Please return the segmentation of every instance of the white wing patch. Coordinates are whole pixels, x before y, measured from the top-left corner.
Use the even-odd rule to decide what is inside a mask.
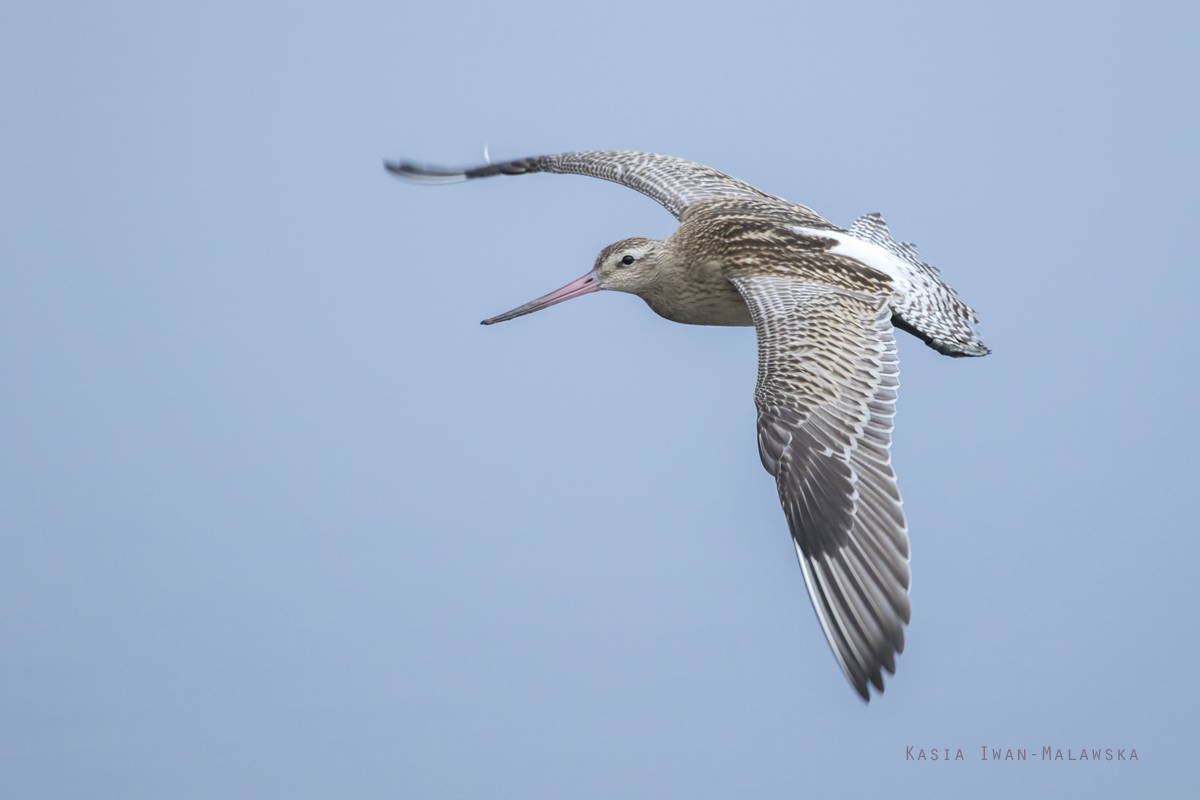
[[[911,272],[910,266],[881,246],[857,238],[845,232],[808,228],[800,226],[789,226],[789,228],[807,237],[832,239],[840,243],[829,251],[835,254],[846,256],[887,275],[893,282],[900,293],[907,295],[911,289],[911,282],[907,274]]]

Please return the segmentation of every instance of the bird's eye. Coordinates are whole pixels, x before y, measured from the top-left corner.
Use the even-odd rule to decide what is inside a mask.
[[[631,255],[625,255],[621,261],[622,264],[628,266],[634,263],[635,258]]]

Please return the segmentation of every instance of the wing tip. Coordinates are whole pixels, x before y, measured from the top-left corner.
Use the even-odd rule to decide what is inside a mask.
[[[899,631],[900,641],[889,641],[890,647],[872,647],[866,642],[855,643],[851,641],[851,631],[845,626],[854,624],[848,619],[842,619],[833,606],[840,605],[818,577],[819,568],[805,556],[798,542],[792,539],[814,610],[838,665],[849,683],[865,704],[869,704],[871,697],[871,686],[880,696],[886,691],[882,672],[895,676],[895,656],[902,654],[904,649],[903,625]],[[861,648],[862,644],[868,644],[866,649]]]
[[[437,185],[463,182],[469,179],[468,171],[461,169],[451,169],[421,165],[410,161],[392,161],[384,160],[383,164],[386,170],[399,178],[410,182]]]

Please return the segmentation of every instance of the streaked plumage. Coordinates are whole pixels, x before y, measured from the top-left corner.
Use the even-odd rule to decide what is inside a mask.
[[[895,674],[894,656],[904,650],[904,627],[910,619],[907,528],[888,452],[899,376],[893,325],[914,334],[941,353],[952,356],[983,356],[989,352],[972,329],[973,313],[940,278],[937,270],[919,260],[913,245],[895,242],[879,214],[865,215],[844,231],[805,207],[776,198],[710,168],[673,157],[627,152],[583,152],[537,157],[461,170],[420,167],[410,163],[386,164],[398,176],[418,182],[447,183],[492,176],[541,172],[582,174],[621,183],[657,200],[681,222],[668,240],[628,239],[604,249],[591,273],[553,293],[484,323],[489,324],[513,318],[603,288],[639,294],[661,317],[690,325],[755,325],[760,346],[756,398],[760,457],[776,484],[814,608],[841,668],[860,695],[869,700],[868,683],[883,691],[882,670]]]

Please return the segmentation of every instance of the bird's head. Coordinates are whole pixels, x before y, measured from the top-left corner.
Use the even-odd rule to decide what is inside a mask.
[[[606,247],[598,256],[592,271],[562,288],[501,315],[485,320],[482,324],[488,325],[525,315],[576,297],[602,290],[620,291],[640,295],[657,281],[664,245],[663,241],[643,238],[630,238]]]
[[[603,249],[597,258],[593,272],[598,278],[601,289],[640,294],[658,280],[659,260],[663,245],[661,241],[643,238],[632,238],[615,243]]]

